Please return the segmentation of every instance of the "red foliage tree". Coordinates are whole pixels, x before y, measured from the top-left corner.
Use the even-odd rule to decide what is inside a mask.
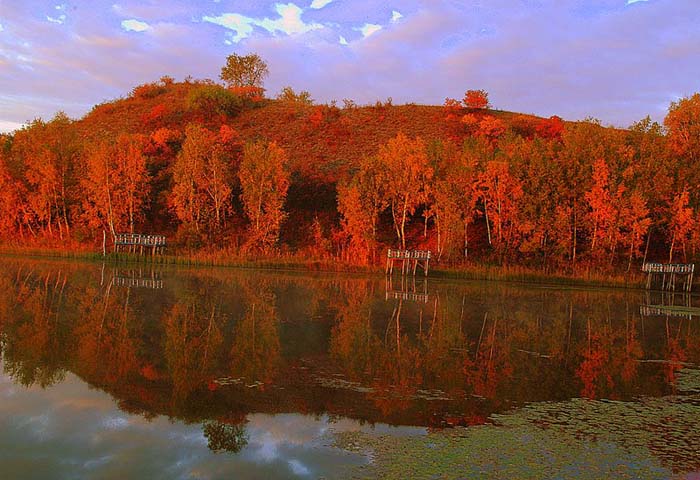
[[[488,93],[484,90],[467,90],[464,97],[463,102],[466,107],[470,109],[486,109],[490,108],[490,105],[488,97]]]

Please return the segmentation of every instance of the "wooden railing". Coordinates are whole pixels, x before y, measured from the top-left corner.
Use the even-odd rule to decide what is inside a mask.
[[[115,245],[126,245],[149,246],[166,246],[166,237],[162,235],[136,234],[127,233],[115,234]]]
[[[134,288],[157,289],[162,289],[164,286],[164,282],[162,279],[144,278],[132,278],[128,277],[114,276],[114,285],[119,287]]]
[[[674,264],[652,263],[644,263],[642,267],[642,271],[646,273],[689,274],[694,272],[694,264]]]
[[[396,259],[401,260],[405,259],[410,260],[416,259],[425,260],[429,260],[431,257],[431,251],[413,250],[395,250],[389,249],[387,253],[387,259]]]
[[[683,291],[690,292],[692,289],[694,270],[694,264],[682,264],[644,263],[642,266],[642,272],[647,273],[646,286],[648,290],[654,286],[654,280],[660,278],[661,279],[660,284],[661,290],[675,291],[677,286],[680,286]],[[659,281],[655,280],[658,285]],[[680,277],[680,282],[677,281]]]
[[[422,268],[426,277],[428,274],[429,266],[429,262],[432,256],[431,251],[415,250],[395,250],[389,249],[387,253],[386,275],[392,275],[394,263],[397,261],[401,261],[401,274],[405,275],[411,272],[414,276],[418,267]]]
[[[163,235],[139,234],[133,233],[119,233],[114,235],[114,251],[118,252],[123,250],[132,253],[144,254],[149,252],[154,255],[158,253],[162,254],[167,244],[166,237]]]

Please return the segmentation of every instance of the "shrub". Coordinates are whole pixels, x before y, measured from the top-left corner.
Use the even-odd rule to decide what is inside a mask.
[[[166,86],[162,84],[156,83],[144,83],[146,84],[139,85],[133,88],[131,93],[131,97],[138,98],[142,99],[153,98],[162,94],[166,92],[167,90]]]
[[[233,116],[240,112],[244,105],[243,99],[224,87],[217,85],[199,85],[188,93],[187,102],[188,108],[206,115],[211,115],[215,114]]]

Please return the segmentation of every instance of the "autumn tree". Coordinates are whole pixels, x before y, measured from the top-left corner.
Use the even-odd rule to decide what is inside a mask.
[[[386,194],[387,174],[381,162],[375,156],[362,159],[358,171],[350,182],[338,184],[338,210],[341,215],[341,226],[349,241],[349,255],[360,263],[365,263],[374,257],[374,253],[376,249],[378,221],[380,213],[387,207]]]
[[[561,187],[561,179],[558,165],[553,160],[557,158],[560,147],[560,143],[538,138],[530,140],[515,135],[507,135],[499,141],[499,158],[509,164],[510,170],[522,187],[523,194],[519,202],[519,213],[518,230],[521,234],[519,251],[526,256],[536,256],[541,260],[543,266],[547,265],[556,250],[556,213],[561,203],[561,197],[565,193]]]
[[[468,227],[473,222],[477,199],[476,164],[473,157],[466,152],[461,152],[452,144],[448,143],[430,151],[433,161],[435,174],[432,184],[432,202],[430,209],[435,222],[437,254],[439,259],[446,253],[448,257],[457,251],[461,251],[464,258],[468,257],[468,248],[469,244]]]
[[[145,136],[137,134],[132,135],[122,134],[112,143],[103,141],[95,144],[90,147],[86,156],[86,174],[81,183],[86,193],[83,205],[84,214],[89,226],[100,226],[108,230],[114,235],[119,231],[127,230],[133,233],[136,225],[143,218],[143,214],[150,192],[150,177],[146,165],[146,157],[142,152],[147,140]]]
[[[668,131],[668,136],[671,146],[675,153],[685,159],[689,168],[697,167],[700,160],[700,93],[696,93],[689,97],[683,98],[676,102],[672,102],[666,117],[664,123]]]
[[[689,191],[686,189],[674,197],[673,201],[669,208],[668,233],[670,242],[669,251],[669,262],[673,261],[674,252],[680,248],[682,250],[684,258],[686,257],[686,245],[693,230],[694,226],[694,220],[693,209],[689,207]]]
[[[287,159],[285,151],[274,142],[266,143],[262,141],[248,143],[244,148],[239,174],[241,189],[241,198],[245,212],[250,222],[250,229],[247,247],[251,249],[258,249],[264,252],[270,251],[278,242],[281,224],[286,216],[283,206],[285,202],[289,185],[289,175],[286,169]]]
[[[314,102],[311,95],[308,91],[303,90],[297,93],[289,86],[285,86],[278,95],[277,100],[288,103],[293,104],[301,105],[312,106]]]
[[[615,207],[612,203],[609,181],[609,170],[606,163],[603,159],[599,159],[594,163],[593,170],[593,185],[591,189],[585,193],[585,197],[590,207],[589,218],[592,226],[591,241],[591,252],[594,256],[601,241],[609,236],[615,214]]]
[[[486,164],[484,171],[479,176],[479,193],[483,206],[484,215],[486,222],[489,243],[500,249],[507,248],[512,245],[518,234],[518,219],[519,203],[523,193],[520,183],[511,173],[507,162],[494,161]]]
[[[467,90],[464,97],[463,102],[466,107],[470,109],[480,110],[481,109],[487,109],[491,107],[488,98],[488,93],[484,90]]]
[[[630,270],[633,258],[639,257],[643,239],[649,232],[649,228],[652,223],[646,201],[639,191],[633,191],[626,201],[620,216],[621,229],[625,232],[627,241],[629,255],[627,270]]]
[[[27,187],[27,204],[32,211],[38,226],[52,237],[56,228],[61,238],[70,234],[71,210],[77,201],[75,169],[80,152],[77,135],[72,126],[72,121],[60,111],[49,123],[37,119],[15,134],[12,149],[16,157],[16,161],[22,166],[23,177]]]
[[[269,74],[267,63],[257,54],[242,55],[234,54],[227,56],[226,66],[222,67],[220,77],[229,87],[253,87],[262,88],[265,77]]]
[[[559,140],[564,132],[565,126],[563,120],[559,117],[555,115],[545,119],[540,119],[537,123],[535,129],[537,136],[547,139],[555,140]]]
[[[239,143],[237,135],[229,126],[222,126],[218,134],[196,124],[189,124],[185,132],[185,140],[181,151],[176,160],[173,171],[174,184],[171,203],[179,219],[185,224],[199,230],[202,223],[206,223],[216,231],[221,228],[232,209],[232,196],[233,166],[237,159],[236,147]]]
[[[12,176],[0,142],[0,212],[4,212],[0,216],[0,237],[9,237],[17,232],[21,232],[22,222],[22,193],[20,189],[20,183]]]
[[[559,194],[555,216],[554,238],[562,253],[567,256],[574,267],[582,249],[580,243],[586,233],[588,205],[585,199],[585,193],[589,190],[592,179],[592,164],[595,159],[603,159],[610,163],[619,154],[614,138],[594,120],[587,120],[568,127],[562,137],[562,144],[555,159]]]
[[[406,221],[425,200],[426,186],[432,179],[433,171],[429,164],[424,141],[419,137],[410,139],[400,132],[399,134],[385,145],[380,147],[377,157],[386,173],[386,199],[390,207],[396,233],[402,248],[406,249],[406,236],[405,229]]]

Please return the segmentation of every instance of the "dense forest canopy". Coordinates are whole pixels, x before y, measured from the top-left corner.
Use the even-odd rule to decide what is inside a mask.
[[[567,122],[555,116],[548,119],[491,109],[487,91],[468,89],[463,100],[447,99],[443,106],[393,105],[391,99],[360,107],[347,98],[342,103],[315,105],[309,93],[287,87],[274,99],[265,98],[262,85],[268,68],[260,56],[230,56],[220,75],[227,87],[209,80],[175,81],[170,77],[135,87],[127,97],[97,105],[81,120],[72,120],[60,112],[50,121],[38,119],[0,140],[0,237],[5,242],[70,248],[100,243],[103,233],[135,232],[166,233],[175,250],[225,250],[228,254],[272,255],[295,252],[320,258],[331,257],[362,264],[377,262],[386,246],[431,249],[442,263],[480,262],[518,264],[539,267],[588,265],[606,269],[627,269],[642,258],[670,261],[690,261],[700,243],[700,93],[672,103],[662,126],[648,117],[625,129],[606,128],[594,120]]]

